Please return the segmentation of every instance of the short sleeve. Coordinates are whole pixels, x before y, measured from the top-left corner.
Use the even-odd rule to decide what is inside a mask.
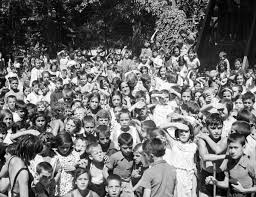
[[[143,175],[141,179],[141,181],[140,186],[148,189],[151,189],[151,178],[150,174],[148,170],[146,170]]]

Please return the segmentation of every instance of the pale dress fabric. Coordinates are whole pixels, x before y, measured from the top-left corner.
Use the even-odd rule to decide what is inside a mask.
[[[192,197],[193,181],[195,175],[196,165],[194,159],[195,154],[197,150],[197,145],[194,143],[185,143],[185,144],[178,141],[174,141],[172,147],[172,157],[170,161],[170,164],[174,166],[176,169],[177,186],[176,187],[176,197]]]

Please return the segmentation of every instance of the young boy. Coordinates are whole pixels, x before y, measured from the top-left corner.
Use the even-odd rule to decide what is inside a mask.
[[[132,153],[133,145],[133,140],[132,136],[128,133],[122,133],[118,138],[118,142],[120,149],[121,150],[117,152],[110,156],[109,162],[107,165],[108,170],[112,172],[112,173],[120,176],[122,180],[122,183],[123,193],[120,195],[124,197],[128,196],[132,196],[134,195],[132,189],[131,176],[134,163],[133,158],[133,151]]]
[[[41,102],[42,97],[41,96],[39,93],[39,81],[36,80],[32,82],[32,92],[29,94],[28,95],[26,101],[27,99],[27,103],[31,103],[36,105],[40,100]]]
[[[144,189],[144,193],[143,197],[158,197],[162,196],[167,197],[172,197],[174,193],[175,186],[176,180],[176,172],[175,168],[169,165],[163,158],[166,149],[165,146],[160,139],[156,138],[151,139],[153,140],[149,140],[143,143],[143,150],[145,151],[146,155],[151,163],[151,168],[147,169],[142,176],[141,180],[139,181],[138,185],[143,187]]]
[[[24,96],[23,92],[18,89],[19,83],[18,78],[16,77],[12,77],[10,78],[9,79],[10,87],[10,91],[5,94],[5,98],[6,98],[10,95],[12,95],[17,96],[15,97],[19,100],[23,100]]]
[[[107,197],[120,197],[122,190],[122,186],[121,188],[122,182],[121,177],[117,175],[113,174],[114,175],[109,175],[109,178],[108,176],[106,183],[107,181],[107,185],[105,189],[107,193]]]
[[[55,190],[54,188],[55,184],[55,183],[52,178],[53,169],[51,165],[47,162],[40,162],[36,167],[36,176],[33,181],[31,187],[32,185],[32,189],[36,197],[43,197],[54,196]]]
[[[56,86],[55,91],[51,93],[50,100],[51,107],[52,106],[54,106],[58,101],[59,100],[63,98],[63,94],[62,90],[63,84],[63,79],[61,78],[57,78],[56,81]]]
[[[87,146],[87,152],[89,156],[90,162],[89,166],[91,177],[91,183],[90,188],[95,192],[101,197],[104,197],[105,195],[105,187],[104,182],[107,177],[108,177],[108,173],[106,171],[104,159],[104,154],[101,147],[98,143],[92,143]]]
[[[117,152],[116,148],[115,148],[114,144],[110,139],[110,130],[108,126],[104,125],[99,125],[96,129],[96,130],[98,141],[101,146],[103,151],[106,155],[110,157],[113,154]]]
[[[244,108],[247,109],[252,113],[254,114],[252,115],[256,115],[256,110],[254,108],[255,99],[255,95],[254,94],[250,92],[246,92],[242,97],[243,105],[244,103]]]
[[[94,118],[91,116],[86,116],[83,118],[83,122],[82,120],[84,127],[83,126],[84,131],[83,136],[85,137],[89,134],[91,134],[95,136],[96,136],[96,133],[94,131],[96,125],[95,122]]]
[[[222,181],[216,179],[212,176],[206,177],[206,183],[210,184],[214,184],[218,187],[225,188],[229,188],[228,196],[235,197],[239,196],[240,197],[247,197],[251,196],[251,194],[256,192],[256,187],[255,182],[256,178],[255,167],[255,161],[250,160],[247,156],[243,154],[245,146],[245,142],[246,140],[244,135],[237,133],[231,133],[228,139],[228,161],[225,167],[225,179]]]
[[[213,175],[213,161],[216,165],[217,172],[216,175],[218,179],[223,180],[225,176],[224,175],[224,174],[220,169],[222,162],[225,158],[225,153],[227,146],[227,138],[221,138],[223,125],[223,122],[220,115],[216,113],[217,114],[211,114],[206,120],[206,127],[209,133],[209,135],[202,133],[197,137],[201,138],[198,141],[198,145],[199,153],[201,160],[201,170],[200,175],[201,173],[200,186],[199,190],[201,194],[201,195],[208,196],[212,196],[213,192],[213,187],[210,185],[206,185],[205,182],[205,178]],[[226,190],[218,187],[217,192],[217,196],[226,196]]]

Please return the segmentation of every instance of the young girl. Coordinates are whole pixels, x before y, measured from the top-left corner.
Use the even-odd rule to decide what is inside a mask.
[[[90,174],[87,169],[79,168],[75,171],[73,182],[74,186],[74,190],[70,192],[63,196],[66,197],[97,197],[100,196],[96,193],[88,189],[89,183],[90,185],[91,178]]]
[[[188,51],[188,56],[185,56],[184,59],[187,65],[188,70],[192,70],[197,71],[197,70],[200,66],[200,62],[195,52],[191,47]]]
[[[174,129],[168,130],[167,135],[168,140],[171,148],[171,156],[172,156],[170,161],[172,165],[176,168],[176,175],[177,183],[176,187],[177,197],[185,197],[183,196],[191,197],[196,196],[196,186],[197,188],[196,179],[196,171],[195,156],[197,149],[197,145],[193,141],[194,134],[193,133],[193,129],[192,125],[188,122],[184,120],[178,120],[178,122],[174,122],[169,125]],[[174,133],[174,138],[172,137]]]
[[[75,166],[78,164],[79,160],[79,155],[75,152],[73,150],[73,143],[72,138],[70,134],[66,132],[67,133],[58,134],[56,137],[56,141],[57,149],[56,154],[57,154],[54,158],[55,161],[52,166],[57,166],[61,171],[60,178],[58,182],[57,183],[56,192],[58,196],[62,196],[65,195],[73,189],[72,180],[73,182],[73,177],[72,172],[76,171],[75,170]]]
[[[112,123],[116,122],[116,117],[114,112],[116,108],[121,108],[122,106],[122,95],[120,91],[117,90],[113,92],[110,98],[110,107],[111,107],[110,111],[112,119],[111,121]]]
[[[94,116],[95,116],[100,109],[101,109],[100,104],[100,95],[97,93],[93,93],[89,95],[88,100],[88,113]]]
[[[11,144],[12,142],[10,138],[12,134],[16,132],[14,128],[14,124],[12,112],[10,110],[6,109],[0,111],[0,121],[4,122],[6,124],[8,131],[7,129],[7,134],[3,142],[7,144]]]
[[[46,113],[42,112],[36,112],[33,116],[31,122],[32,120],[32,126],[29,128],[32,129],[39,131],[41,133],[47,132],[51,132],[51,129],[49,125],[48,126],[49,120],[49,118]]]
[[[69,133],[72,137],[73,141],[74,140],[79,132],[80,132],[82,125],[81,121],[79,119],[72,117],[68,117],[70,118],[67,118],[65,125],[65,131]]]

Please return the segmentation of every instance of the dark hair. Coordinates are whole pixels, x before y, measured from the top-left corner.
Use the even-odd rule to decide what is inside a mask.
[[[74,188],[77,188],[77,185],[74,183],[77,181],[78,177],[82,175],[83,174],[87,173],[89,178],[89,184],[91,180],[91,175],[88,169],[82,168],[77,168],[74,173],[74,177],[73,182]]]
[[[165,150],[166,150],[165,146],[161,140],[157,138],[153,138],[153,139],[145,141],[143,145],[143,149],[147,155],[151,155],[152,154],[156,157],[161,157],[165,155]]]
[[[119,113],[117,117],[118,122],[120,119],[121,114],[128,114],[131,119],[131,115],[129,110],[125,108],[122,108]]]
[[[121,105],[122,103],[122,95],[120,91],[118,90],[117,90],[113,91],[113,93],[111,95],[109,102],[110,107],[114,108],[112,107],[114,107],[113,104],[112,100],[115,95],[116,97],[116,95],[120,97]]]
[[[90,122],[94,123],[95,126],[95,118],[94,120],[93,116],[89,115],[87,116],[85,116],[82,121],[84,127],[85,123]]]
[[[116,174],[112,174],[110,175],[109,175],[106,181],[107,185],[108,186],[110,182],[110,181],[115,180],[119,182],[121,187],[122,181],[122,180],[120,176]]]
[[[256,123],[256,118],[254,114],[252,113],[247,109],[243,109],[239,111],[236,118],[238,121],[245,121],[249,123],[252,122]]]
[[[59,133],[55,138],[55,147],[60,147],[64,145],[65,144],[70,144],[70,147],[71,147],[73,147],[73,145],[72,137],[69,133],[65,132],[61,133]],[[69,153],[67,153],[68,155],[72,150],[72,148],[71,148],[70,149]],[[59,151],[57,152],[60,154],[62,154]]]
[[[96,127],[95,131],[96,130],[97,137],[99,138],[99,135],[100,133],[106,135],[110,136],[110,130],[108,126],[104,125],[98,125],[100,126]]]
[[[43,150],[43,145],[41,141],[37,136],[32,135],[28,134],[30,135],[25,135],[20,137],[17,142],[16,150],[15,155],[19,157],[23,160],[26,165],[28,165],[31,160],[38,154]]]
[[[39,175],[42,171],[43,170],[44,170],[50,173],[54,172],[53,171],[53,168],[50,163],[46,162],[39,162],[41,163],[37,164],[36,169],[36,171]]]
[[[8,128],[7,127],[5,123],[1,121],[0,124],[0,132],[1,134],[5,134],[6,136]]]
[[[91,153],[92,149],[97,147],[101,147],[99,143],[98,142],[94,142],[89,144],[88,145],[86,149],[87,154],[90,155],[91,155]]]
[[[194,128],[191,123],[183,119],[181,119],[176,122],[178,122],[188,126],[190,134],[190,140],[193,140],[194,138]],[[175,131],[175,136],[178,140],[179,136],[179,131],[181,130],[177,129]]]
[[[250,92],[246,92],[242,97],[243,102],[246,100],[252,100],[253,103],[255,103],[255,96],[252,92],[248,91]]]
[[[235,142],[239,142],[243,147],[245,144],[246,140],[245,136],[239,133],[231,133],[228,138],[228,145],[233,142],[234,143]]]
[[[133,138],[131,134],[127,133],[123,133],[119,135],[118,139],[118,143],[120,146],[125,145],[132,145],[133,143]]]
[[[221,116],[219,115],[221,114],[216,113],[212,113],[214,114],[211,114],[207,117],[205,121],[206,123],[206,125],[207,127],[211,125],[223,125],[223,121]]]
[[[75,126],[75,128],[72,134],[76,134],[80,132],[82,125],[82,121],[81,123],[80,119],[73,117],[68,117],[66,121],[66,123],[71,120],[72,121],[74,122]]]

